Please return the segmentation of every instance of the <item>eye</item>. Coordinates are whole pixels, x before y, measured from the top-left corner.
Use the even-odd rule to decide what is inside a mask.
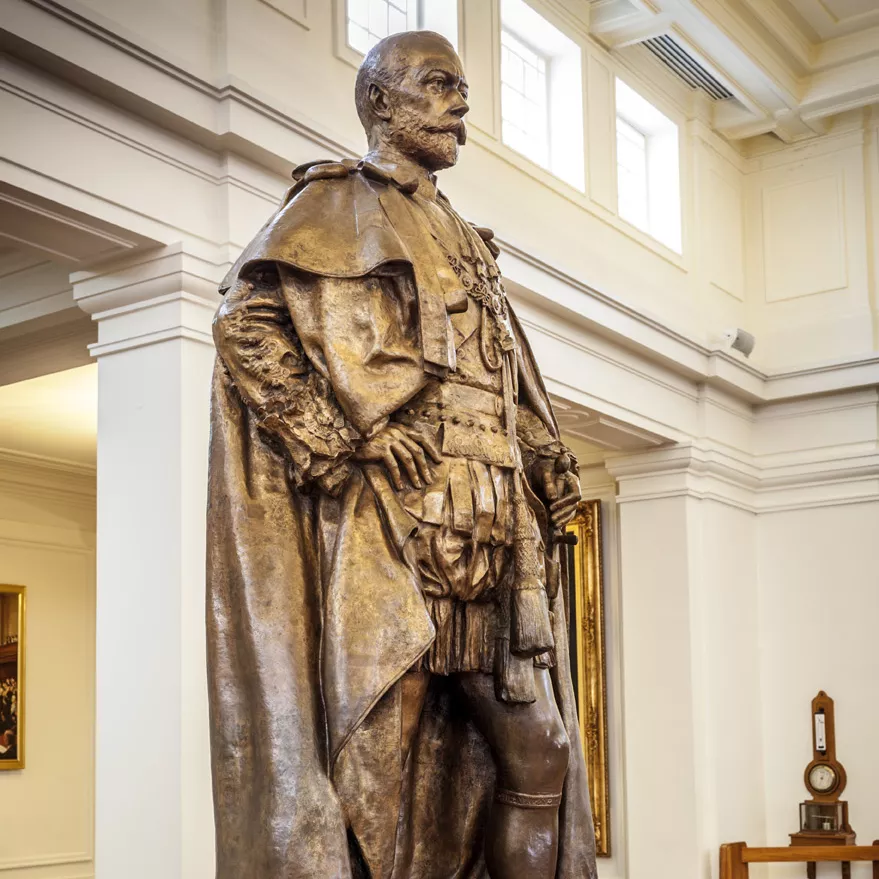
[[[444,91],[447,86],[447,82],[445,78],[441,77],[432,77],[428,82],[428,86],[436,92],[440,92]]]

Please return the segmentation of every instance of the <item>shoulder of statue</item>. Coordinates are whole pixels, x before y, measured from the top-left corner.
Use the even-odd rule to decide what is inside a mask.
[[[280,207],[282,208],[313,182],[324,180],[347,180],[355,169],[356,163],[352,163],[351,160],[331,160],[323,159],[307,162],[299,165],[292,171],[293,184],[286,192]]]
[[[281,205],[282,208],[311,183],[328,180],[349,181],[361,176],[375,183],[391,186],[406,194],[413,194],[419,185],[415,177],[408,178],[390,171],[365,159],[343,159],[341,160],[314,160],[297,166],[292,173],[294,184],[287,191]]]
[[[345,278],[362,277],[384,263],[411,261],[408,253],[382,209],[379,199],[389,180],[362,160],[320,160],[299,165],[293,172],[294,184],[286,193],[279,207],[243,252],[223,281],[221,291],[226,290],[249,266],[262,261],[274,261],[319,276]]]

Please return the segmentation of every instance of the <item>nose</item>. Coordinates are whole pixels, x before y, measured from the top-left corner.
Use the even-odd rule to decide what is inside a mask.
[[[459,99],[452,108],[449,109],[450,114],[460,119],[464,117],[469,111],[469,106],[465,100],[459,95]]]

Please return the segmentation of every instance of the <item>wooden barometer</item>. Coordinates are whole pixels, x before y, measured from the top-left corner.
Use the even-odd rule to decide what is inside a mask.
[[[836,755],[834,701],[821,690],[812,702],[812,721],[813,759],[805,768],[804,781],[811,798],[800,804],[800,831],[791,834],[791,846],[855,845],[856,835],[849,824],[848,803],[840,799],[847,782],[845,770]],[[816,863],[808,863],[808,876],[812,879],[816,876]],[[843,876],[848,875],[847,864],[843,864]]]

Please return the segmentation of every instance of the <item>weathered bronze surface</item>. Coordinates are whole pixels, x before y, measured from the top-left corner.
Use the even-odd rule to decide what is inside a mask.
[[[464,222],[436,187],[435,172],[454,165],[465,138],[467,87],[460,60],[447,40],[428,31],[390,36],[369,53],[358,74],[355,101],[370,144],[362,161],[321,161],[298,167],[288,196],[228,274],[214,328],[218,354],[213,390],[208,551],[208,642],[218,879],[478,879],[590,879],[595,876],[593,832],[568,652],[565,572],[557,544],[580,499],[576,460],[561,443],[550,403],[526,339],[504,293],[491,232]]]

